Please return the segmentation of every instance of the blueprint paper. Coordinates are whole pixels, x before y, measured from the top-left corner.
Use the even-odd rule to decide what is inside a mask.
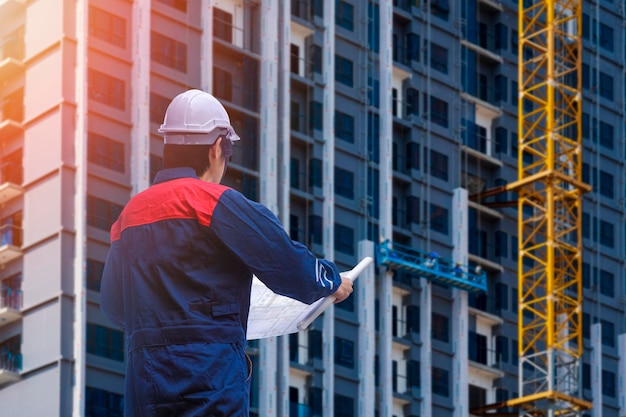
[[[334,296],[324,297],[309,305],[301,302],[275,293],[267,287],[255,276],[252,285],[250,309],[248,320],[247,339],[252,340],[295,333],[305,328],[330,305],[334,303]],[[355,280],[373,261],[372,257],[366,257],[352,270],[341,273],[342,276]]]

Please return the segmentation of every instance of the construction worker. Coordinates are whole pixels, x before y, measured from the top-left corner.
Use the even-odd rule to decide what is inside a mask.
[[[101,309],[109,319],[125,330],[127,349],[125,399],[125,416],[209,416],[248,417],[251,362],[244,349],[253,273],[275,292],[309,304],[332,293],[340,303],[353,292],[351,279],[341,277],[334,263],[316,258],[305,246],[291,240],[273,213],[265,207],[246,198],[241,193],[220,184],[232,151],[232,142],[239,140],[221,103],[211,95],[199,90],[189,90],[176,96],[168,107],[159,132],[164,134],[163,169],[157,173],[153,185],[130,200],[111,229],[111,246],[103,273],[101,289]]]

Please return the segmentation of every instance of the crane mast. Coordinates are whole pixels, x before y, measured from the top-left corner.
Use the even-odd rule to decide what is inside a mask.
[[[582,182],[582,143],[581,136],[582,94],[581,70],[582,66],[582,0],[519,0],[519,66],[518,129],[519,135],[518,180],[506,187],[518,194],[518,230],[519,244],[518,267],[519,309],[518,329],[519,351],[519,398],[509,400],[506,405],[517,408],[520,416],[579,416],[592,405],[580,398],[581,362],[583,350],[582,331],[582,195],[591,188]]]

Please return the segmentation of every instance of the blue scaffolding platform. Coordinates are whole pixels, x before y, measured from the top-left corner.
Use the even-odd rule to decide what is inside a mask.
[[[452,260],[443,258],[433,252],[429,253],[388,241],[378,244],[377,259],[377,264],[385,266],[393,270],[405,271],[441,284],[459,288],[474,293],[487,292],[487,279],[484,271],[472,272],[468,265],[455,264]]]

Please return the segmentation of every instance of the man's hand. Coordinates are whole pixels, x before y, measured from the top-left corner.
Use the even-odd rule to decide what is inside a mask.
[[[340,286],[337,290],[333,295],[336,298],[335,303],[339,303],[343,301],[350,296],[353,291],[353,283],[351,279],[342,276],[342,282]]]

